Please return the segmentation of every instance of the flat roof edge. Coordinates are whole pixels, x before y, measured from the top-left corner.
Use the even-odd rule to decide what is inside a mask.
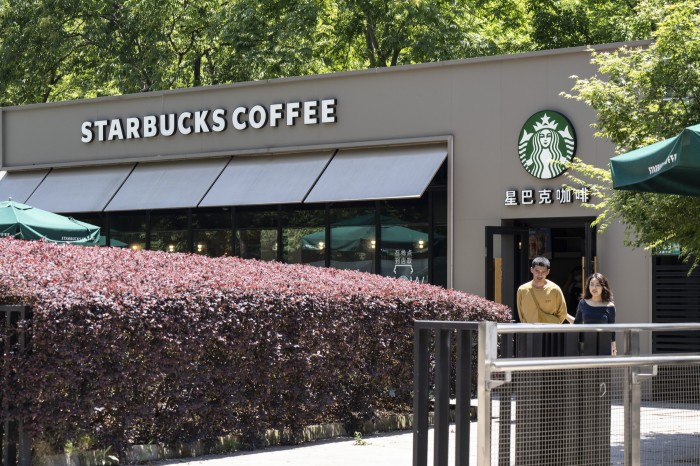
[[[505,54],[414,64],[401,65],[397,66],[344,71],[332,73],[286,77],[264,80],[164,90],[148,92],[97,97],[53,102],[37,103],[3,107],[3,112],[11,112],[34,109],[38,107],[44,108],[71,105],[81,105],[87,103],[98,103],[123,100],[161,98],[168,95],[175,95],[181,93],[208,92],[249,87],[284,84],[314,80],[320,80],[359,76],[367,74],[399,73],[432,68],[474,65],[491,62],[529,59],[539,57],[582,53],[594,50],[599,51],[615,50],[624,46],[631,47],[641,47],[650,45],[653,40],[641,40],[637,41],[621,42],[525,52],[514,54]]]

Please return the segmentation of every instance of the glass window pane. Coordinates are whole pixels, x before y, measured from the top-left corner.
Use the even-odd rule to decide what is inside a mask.
[[[211,209],[197,209],[192,211],[193,245],[193,253],[214,257],[229,255],[233,255],[232,234],[233,225],[231,211],[229,208],[213,208]]]
[[[265,207],[256,207],[236,208],[235,213],[235,219],[237,227],[242,228],[277,228],[278,213],[277,209],[267,206]]]
[[[447,245],[448,233],[447,226],[434,227],[433,260],[432,269],[433,273],[432,278],[432,284],[447,288]]]
[[[283,261],[289,263],[302,263],[325,267],[325,251],[326,247],[325,228],[325,209],[314,208],[284,212],[282,217],[283,227],[282,232],[284,249],[283,250]]]
[[[188,214],[187,210],[181,209],[176,210],[164,210],[152,211],[150,216],[151,228],[152,231],[162,231],[183,230],[187,230],[188,226]]]
[[[228,208],[217,208],[215,209],[197,209],[192,211],[192,228],[196,230],[198,229],[207,230],[232,229],[232,221],[231,210]]]
[[[188,252],[187,230],[183,231],[152,231],[151,235],[150,248],[152,250],[164,251],[172,253],[177,252]]]
[[[419,199],[391,200],[382,202],[382,224],[385,225],[393,224],[397,225],[411,223],[423,223],[427,224],[429,220],[428,195],[425,195]]]
[[[176,210],[161,210],[152,212],[150,222],[151,224],[150,249],[169,252],[189,252],[188,231],[188,212],[184,209]]]
[[[448,220],[447,197],[447,191],[432,191],[433,213],[433,218],[434,224],[439,225],[446,225]]]
[[[145,213],[133,212],[127,213],[110,213],[109,215],[111,246],[126,247],[137,250],[144,249],[146,245],[146,217]]]
[[[383,225],[381,229],[381,275],[424,283],[429,283],[428,255],[429,247],[429,238],[427,226]]]
[[[232,229],[225,230],[197,230],[193,231],[194,245],[194,253],[211,257],[228,256],[233,255],[232,242]]]
[[[247,259],[255,259],[269,261],[277,260],[277,229],[237,229],[237,237],[240,256]]]
[[[330,265],[335,268],[342,269],[352,269],[372,273],[374,272],[376,241],[374,204],[364,206],[336,208],[331,210],[331,258]]]

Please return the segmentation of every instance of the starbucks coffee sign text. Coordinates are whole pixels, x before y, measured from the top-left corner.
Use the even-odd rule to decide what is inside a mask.
[[[249,108],[245,106],[237,106],[230,113],[224,108],[207,109],[177,113],[168,113],[87,121],[81,124],[82,143],[117,141],[165,136],[223,132],[230,128],[240,131],[268,127],[304,125],[316,125],[336,123],[337,119],[336,108],[338,102],[334,99],[299,101],[255,105]]]

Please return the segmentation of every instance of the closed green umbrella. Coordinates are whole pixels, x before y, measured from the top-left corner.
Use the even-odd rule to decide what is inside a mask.
[[[95,226],[72,218],[60,215],[9,200],[0,202],[0,237],[12,237],[29,240],[45,239],[51,242],[92,246],[97,244],[100,234],[100,227]]]
[[[677,136],[637,149],[610,159],[610,163],[613,185],[615,189],[673,194],[700,196],[700,125],[695,125],[686,128]]]

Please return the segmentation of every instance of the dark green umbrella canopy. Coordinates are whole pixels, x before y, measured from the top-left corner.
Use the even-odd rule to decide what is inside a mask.
[[[36,240],[43,239],[53,242],[92,246],[97,244],[100,234],[100,227],[95,226],[72,218],[60,215],[9,200],[0,202],[0,237],[12,237],[29,240]]]
[[[686,128],[677,136],[637,149],[610,159],[613,187],[617,189],[672,194],[700,196],[700,125],[694,125]]]

